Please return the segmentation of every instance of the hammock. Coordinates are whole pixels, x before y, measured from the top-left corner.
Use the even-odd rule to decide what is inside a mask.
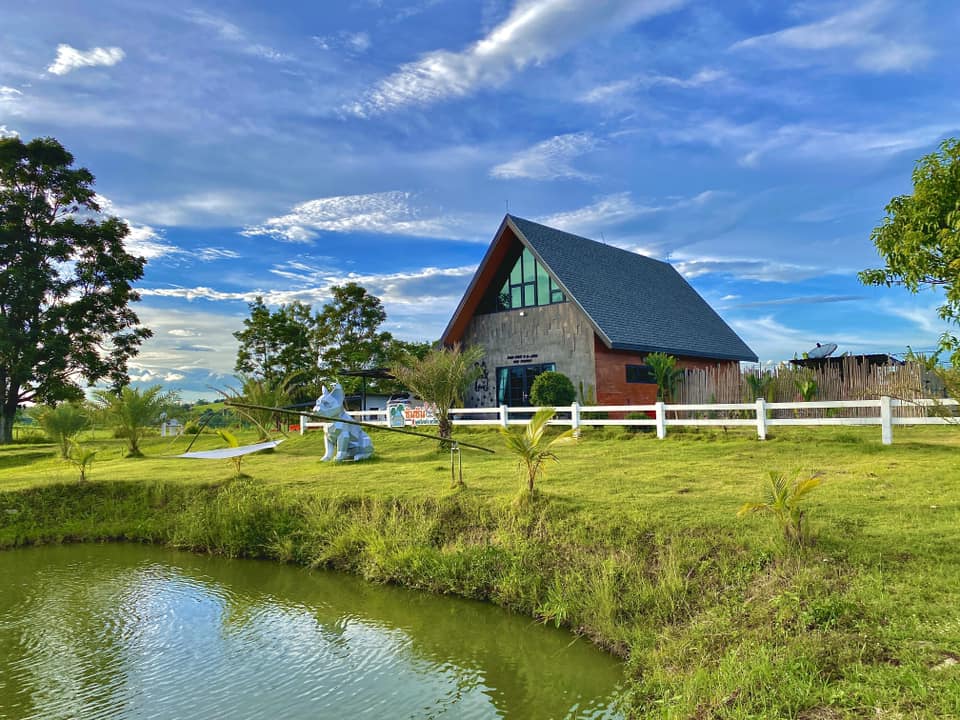
[[[284,441],[282,440],[271,441],[238,447],[230,447],[221,449],[205,451],[189,452],[172,457],[178,458],[195,459],[228,459],[269,449],[274,448]]]

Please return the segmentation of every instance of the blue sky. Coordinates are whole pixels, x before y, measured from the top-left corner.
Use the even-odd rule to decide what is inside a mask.
[[[869,237],[891,196],[909,191],[912,164],[946,137],[960,136],[960,98],[957,94],[959,4],[952,1],[740,2],[721,0],[345,0],[341,2],[136,2],[123,0],[24,2],[5,0],[0,29],[0,134],[56,136],[94,173],[105,204],[133,226],[130,248],[149,257],[138,312],[155,333],[133,365],[134,378],[180,388],[185,397],[208,396],[231,374],[246,303],[259,293],[275,304],[297,299],[320,306],[336,284],[355,279],[385,301],[389,330],[406,339],[437,339],[508,206],[511,213],[673,262],[765,361],[789,358],[821,341],[836,341],[842,350],[877,352],[932,347],[944,326],[936,317],[937,295],[859,286],[856,271],[879,264]]]

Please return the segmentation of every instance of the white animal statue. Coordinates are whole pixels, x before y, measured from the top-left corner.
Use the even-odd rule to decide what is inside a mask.
[[[320,461],[331,461],[338,462],[348,460],[360,461],[370,458],[373,453],[372,441],[360,426],[337,421],[337,419],[353,420],[344,407],[344,391],[338,382],[329,391],[323,386],[321,395],[317,400],[313,412],[333,421],[325,425],[324,435],[326,452]]]

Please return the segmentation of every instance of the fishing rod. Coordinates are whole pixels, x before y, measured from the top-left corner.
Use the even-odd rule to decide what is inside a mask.
[[[389,427],[351,419],[330,417],[313,412],[286,409],[240,402],[229,400],[225,400],[224,405],[230,407],[244,408],[254,410],[268,411],[300,416],[308,416],[328,423],[341,422],[348,424],[380,430],[425,438],[443,443],[447,442],[457,446],[495,454],[494,450],[456,440],[440,437],[436,435],[417,432],[409,430]]]

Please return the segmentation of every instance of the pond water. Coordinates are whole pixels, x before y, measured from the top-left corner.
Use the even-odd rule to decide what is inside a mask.
[[[0,719],[170,719],[209,718],[292,720],[303,718],[617,718],[611,703],[623,669],[618,662],[580,639],[486,604],[370,584],[352,576],[254,561],[198,556],[150,546],[113,544],[40,547],[0,552]]]

